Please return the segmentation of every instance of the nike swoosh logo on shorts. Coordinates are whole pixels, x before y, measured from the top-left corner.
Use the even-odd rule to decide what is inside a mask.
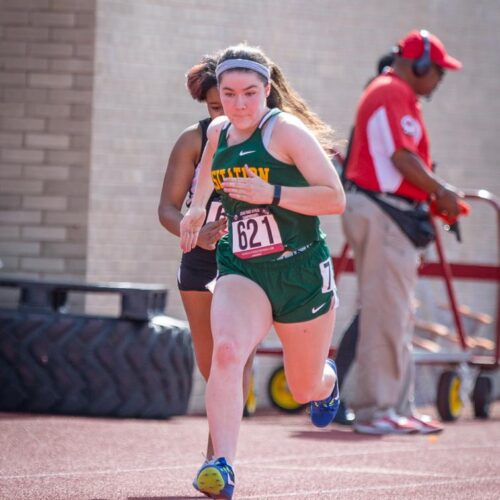
[[[243,156],[248,154],[255,153],[255,150],[250,150],[252,151],[241,151],[239,152],[239,156]]]
[[[312,310],[312,314],[315,314],[316,313],[326,305],[326,302],[317,307],[313,307]]]

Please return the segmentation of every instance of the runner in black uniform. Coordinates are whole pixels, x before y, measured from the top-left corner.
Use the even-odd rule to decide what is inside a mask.
[[[207,140],[206,131],[211,120],[223,113],[217,87],[215,72],[216,62],[212,56],[205,56],[200,63],[192,67],[187,76],[187,87],[193,99],[206,103],[210,117],[200,121],[184,130],[176,142],[170,155],[164,179],[158,213],[161,224],[171,233],[180,236],[179,223],[182,218],[181,207],[186,198],[186,206],[190,205],[198,177],[200,159]],[[210,196],[206,209],[207,216],[196,247],[189,253],[183,254],[178,274],[178,285],[191,331],[197,364],[202,375],[207,381],[210,371],[213,346],[210,322],[210,309],[213,295],[206,286],[216,278],[217,269],[215,255],[216,244],[226,230],[226,221],[215,190]],[[243,382],[243,394],[246,400],[250,384],[251,370],[253,358],[252,353],[245,367]],[[207,450],[207,459],[211,459],[213,454],[212,442],[209,435]]]
[[[197,246],[189,253],[183,253],[177,277],[178,287],[180,291],[193,291],[206,292],[208,284],[214,280],[217,274],[217,264],[214,250],[210,250]],[[201,154],[207,141],[206,132],[212,118],[206,118],[198,123],[199,130],[201,131],[201,149],[194,175],[187,196],[186,205],[189,209],[194,192],[199,171],[199,162],[201,158]],[[206,206],[207,214],[205,225],[220,220],[223,214],[222,206],[220,202],[220,198],[214,190]]]

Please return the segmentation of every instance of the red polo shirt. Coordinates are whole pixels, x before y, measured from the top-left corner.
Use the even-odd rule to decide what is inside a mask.
[[[378,192],[392,193],[420,201],[427,199],[427,193],[404,179],[391,160],[392,155],[401,148],[417,154],[431,171],[431,163],[427,132],[422,119],[420,107],[417,96],[407,83],[391,71],[379,76],[370,83],[361,96],[358,106],[354,132],[347,173],[347,178],[363,188]]]

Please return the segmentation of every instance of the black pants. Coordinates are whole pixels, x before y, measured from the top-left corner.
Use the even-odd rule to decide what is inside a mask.
[[[358,312],[354,317],[351,323],[345,331],[337,350],[335,361],[336,363],[339,388],[341,388],[355,357],[356,351],[356,347],[358,338],[359,318],[360,313]]]

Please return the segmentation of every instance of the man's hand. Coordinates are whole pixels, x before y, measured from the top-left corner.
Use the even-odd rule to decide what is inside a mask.
[[[436,207],[438,214],[448,217],[454,220],[460,213],[459,201],[463,196],[457,189],[450,185],[445,184],[432,172],[428,170],[420,157],[414,153],[404,149],[400,149],[395,152],[391,158],[394,165],[397,169],[407,181],[424,191],[430,194],[431,198]]]
[[[461,213],[461,202],[463,195],[457,192],[449,186],[442,186],[434,196],[434,198],[436,213],[443,216],[452,223],[456,220]]]

